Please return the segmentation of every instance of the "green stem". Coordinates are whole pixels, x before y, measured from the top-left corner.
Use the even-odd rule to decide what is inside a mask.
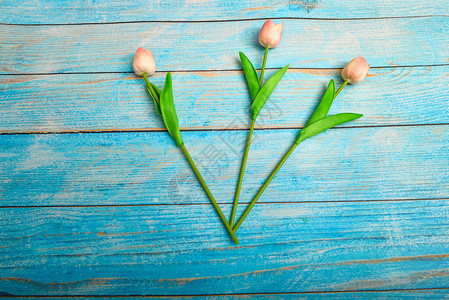
[[[160,100],[158,96],[153,87],[149,81],[147,76],[146,73],[141,74],[143,75],[145,81],[147,86],[150,90],[158,105],[160,106]]]
[[[344,80],[344,83],[340,86],[338,90],[336,91],[334,99],[335,98],[338,96],[338,95],[348,83],[347,79],[345,82]]]
[[[233,231],[236,232],[255,204],[276,174],[297,146],[299,144],[295,143],[294,143],[289,150],[275,168],[265,182],[251,202],[233,228]]]
[[[279,170],[294,150],[298,145],[298,143],[294,143],[289,150],[275,168],[265,182],[251,202],[242,215],[238,221],[233,227],[233,231],[236,232],[255,204],[260,197],[268,186]],[[338,95],[348,83],[348,81],[345,81],[339,88],[336,92],[335,95],[335,99]],[[232,218],[231,220],[231,225],[232,223]],[[234,204],[235,206],[235,201]]]
[[[260,78],[259,81],[261,87],[262,85],[262,83],[265,69],[267,58],[269,48],[268,45],[265,49],[264,57],[262,66]]]
[[[189,153],[185,147],[183,143],[180,146],[189,163],[192,169],[196,175],[203,188],[213,205],[221,220],[225,226],[228,232],[229,233],[236,244],[240,244],[235,234],[217,203],[205,182],[198,170]]]
[[[236,211],[238,203],[241,188],[245,170],[246,166],[247,159],[250,147],[253,132],[255,123],[255,120],[252,120],[251,127],[250,129],[245,151],[242,164],[241,167],[236,192],[232,209],[231,217],[230,222],[230,226],[232,227],[234,223],[235,219]]]

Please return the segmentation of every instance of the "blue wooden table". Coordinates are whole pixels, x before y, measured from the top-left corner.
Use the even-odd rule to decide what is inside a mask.
[[[31,296],[37,298],[56,296],[132,296],[141,295],[206,298],[212,295],[229,299],[249,296],[278,299],[317,298],[449,298],[449,8],[447,1],[313,0],[298,1],[252,0],[230,1],[134,0],[61,1],[57,0],[1,0],[0,11],[0,296]],[[143,80],[132,72],[132,57],[139,46],[153,50],[159,70],[150,79],[161,88],[166,72],[172,71],[175,100],[184,141],[227,217],[229,216],[249,125],[250,99],[237,51],[244,51],[260,70],[264,50],[257,43],[259,29],[268,17],[285,24],[281,44],[268,55],[268,75],[290,62],[290,67],[258,119],[243,185],[239,215],[260,187],[312,114],[330,78],[341,84],[340,69],[353,57],[364,56],[372,66],[364,83],[346,88],[335,101],[330,113],[351,112],[364,113],[363,118],[328,131],[301,144],[285,164],[238,231],[239,245],[232,243],[184,157],[169,136],[144,87]]]

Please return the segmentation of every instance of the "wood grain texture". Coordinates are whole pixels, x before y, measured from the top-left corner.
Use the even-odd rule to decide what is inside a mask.
[[[0,12],[0,23],[19,24],[67,24],[148,21],[205,21],[228,20],[255,18],[281,18],[285,17],[302,18],[329,18],[333,19],[350,18],[368,18],[436,15],[449,15],[448,5],[444,0],[432,1],[413,1],[397,0],[388,2],[372,0],[363,1],[351,0],[344,1],[330,0],[278,1],[274,0],[208,1],[162,0],[149,2],[144,0],[126,1],[114,0],[61,2],[57,0],[50,0],[40,1],[26,0],[22,1],[20,7],[14,0],[1,0],[0,4],[3,8]]]
[[[270,204],[257,205],[238,233],[241,245],[231,246],[210,205],[178,206],[30,208],[0,208],[1,239],[0,258],[0,291],[16,295],[136,295],[140,294],[159,295],[269,292],[378,290],[403,288],[438,288],[447,285],[449,257],[448,230],[449,200],[436,201],[395,201],[389,202]]]
[[[200,70],[230,70],[241,69],[237,51],[242,51],[253,58],[259,68],[263,53],[257,39],[263,20],[227,23],[217,22],[191,23],[144,23],[64,26],[20,26],[0,25],[0,31],[3,35],[0,45],[0,74],[11,74],[91,72],[132,72],[132,59],[137,47],[143,46],[154,51],[159,71]],[[363,55],[370,63],[372,67],[389,66],[406,66],[448,64],[449,51],[446,46],[449,42],[449,17],[425,17],[427,18],[342,20],[284,20],[285,25],[281,45],[269,52],[269,67],[282,67],[288,63],[293,68],[341,68],[354,57]]]
[[[130,132],[126,133],[106,133],[43,135],[2,135],[0,142],[0,206],[65,205],[170,204],[209,203],[181,152],[166,132]],[[345,201],[439,198],[449,198],[449,126],[420,126],[409,127],[332,129],[301,144],[294,153],[261,198],[260,202]],[[232,202],[245,141],[247,137],[247,131],[213,131],[209,132],[183,132],[183,140],[218,201],[223,204]],[[248,202],[254,195],[298,134],[298,130],[255,131],[241,196],[241,202]]]
[[[68,75],[48,75],[0,76],[0,133],[40,132],[58,132],[112,130],[166,130],[160,117],[155,113],[155,109],[143,84],[143,79],[129,74],[72,74]],[[371,69],[368,77],[360,85],[347,87],[334,103],[330,113],[349,112],[364,113],[364,118],[344,126],[365,126],[449,123],[449,95],[445,91],[449,74],[449,66],[434,67],[395,68],[387,69]],[[242,71],[212,71],[208,72],[181,72],[172,74],[176,107],[182,129],[204,130],[223,129],[247,129],[250,121],[250,97]],[[337,70],[290,69],[283,78],[262,111],[256,123],[256,128],[296,128],[304,126],[318,103],[329,80],[334,79],[340,85],[341,79]],[[150,79],[162,89],[165,73],[158,73]],[[275,70],[268,70],[268,76]]]

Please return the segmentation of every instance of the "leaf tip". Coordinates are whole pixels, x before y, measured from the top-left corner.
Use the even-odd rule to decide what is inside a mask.
[[[353,113],[352,114],[354,118],[352,119],[355,120],[360,118],[364,115],[363,114]]]
[[[166,82],[170,82],[170,85],[172,80],[171,76],[171,72],[167,72],[165,80]],[[164,86],[165,88],[165,83]]]
[[[248,59],[244,53],[240,51],[239,52],[239,56],[242,62],[245,60],[249,60]]]

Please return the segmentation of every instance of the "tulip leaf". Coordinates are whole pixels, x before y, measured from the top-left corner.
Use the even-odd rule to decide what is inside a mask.
[[[335,115],[329,116],[318,120],[308,125],[300,131],[299,135],[295,143],[298,144],[303,141],[320,133],[326,131],[326,130],[338,125],[357,119],[363,116],[362,114],[348,113],[341,113]]]
[[[240,57],[242,65],[245,75],[250,92],[251,96],[251,98],[254,102],[254,100],[259,91],[261,87],[260,86],[259,79],[256,71],[253,65],[243,52],[239,52]]]
[[[183,144],[181,133],[179,128],[178,119],[175,108],[173,98],[172,85],[172,81],[170,71],[166,76],[164,86],[160,95],[160,103],[162,116],[167,129],[170,134],[176,143],[177,147]]]
[[[161,111],[160,106],[158,103],[158,100],[155,99],[160,99],[160,96],[161,92],[157,86],[152,83],[150,83],[153,88],[153,89],[156,94],[156,95],[153,94],[151,90],[148,86],[148,85],[146,86],[147,90],[149,93],[154,102],[156,109],[158,114],[161,115]]]
[[[320,119],[325,118],[328,113],[335,97],[335,84],[333,79],[329,83],[325,93],[322,98],[321,102],[320,103],[310,118],[307,124],[311,124]]]
[[[288,65],[283,68],[275,73],[263,86],[258,93],[254,100],[251,108],[252,114],[252,119],[255,120],[266,102],[269,97],[289,67],[289,65]]]

